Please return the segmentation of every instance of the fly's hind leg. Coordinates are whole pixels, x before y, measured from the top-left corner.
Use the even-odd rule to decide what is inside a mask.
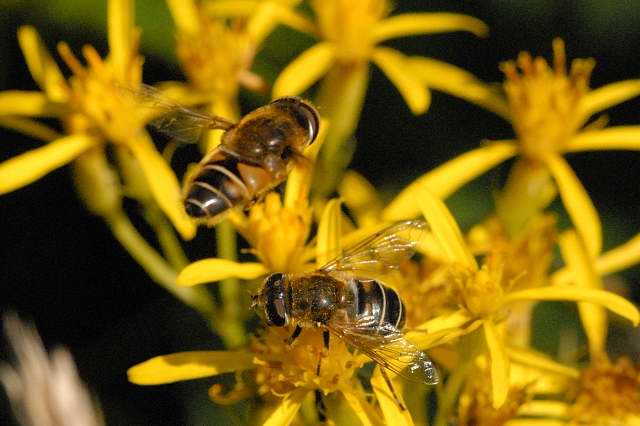
[[[387,385],[396,404],[402,411],[406,410],[406,408],[403,403],[399,399],[392,382],[391,381],[387,373],[385,368],[381,366],[379,366],[380,371]]]
[[[330,332],[327,330],[323,330],[323,341],[324,349],[329,350],[330,338]],[[319,356],[318,363],[316,373],[318,377],[320,374],[321,362],[323,353],[321,352],[320,351]]]
[[[292,334],[286,341],[288,345],[292,345],[293,343],[301,333],[302,332],[302,328],[298,325],[296,325],[296,326],[293,333]]]

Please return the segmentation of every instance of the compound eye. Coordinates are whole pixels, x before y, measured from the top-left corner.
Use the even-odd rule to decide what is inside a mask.
[[[266,319],[269,325],[280,327],[286,325],[286,313],[284,297],[284,275],[280,273],[270,275],[265,282],[263,293],[265,297],[265,303],[264,307]]]
[[[314,142],[317,136],[320,124],[319,115],[315,108],[312,105],[298,97],[294,96],[290,96],[277,99],[271,102],[272,104],[276,104],[284,110],[288,110],[299,125],[308,131],[309,145]]]

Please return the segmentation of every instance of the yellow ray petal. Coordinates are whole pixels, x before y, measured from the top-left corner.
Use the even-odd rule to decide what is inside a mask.
[[[341,243],[341,203],[339,199],[332,199],[327,204],[324,209],[321,219],[318,226],[316,250],[316,263],[318,267],[321,267],[340,253]]]
[[[40,87],[46,92],[48,97],[53,101],[58,102],[64,102],[67,98],[67,94],[65,90],[65,81],[59,68],[47,50],[36,30],[31,26],[21,26],[18,31],[18,40],[30,72],[33,78]]]
[[[506,120],[510,121],[510,110],[506,98],[502,93],[500,87],[482,82],[469,72],[453,65],[430,58],[414,56],[409,58],[408,63],[414,74],[420,78],[428,87],[448,93],[492,111]]]
[[[488,349],[491,360],[492,400],[493,407],[497,409],[503,405],[507,396],[509,388],[509,361],[507,357],[502,343],[500,340],[494,325],[490,320],[484,320],[484,331]]]
[[[536,368],[536,369],[577,379],[580,375],[579,370],[557,363],[545,355],[529,349],[509,347],[505,347],[507,355],[513,363],[520,364]]]
[[[466,245],[461,232],[455,220],[444,203],[432,194],[430,190],[424,187],[418,193],[419,200],[418,201],[423,213],[431,228],[433,233],[442,247],[450,262],[458,263],[461,265],[474,270],[478,269],[477,263]]]
[[[640,322],[640,313],[636,307],[630,302],[622,297],[608,291],[585,288],[580,288],[569,286],[554,286],[550,287],[535,288],[517,291],[505,296],[504,302],[507,303],[519,301],[561,301],[586,302],[595,304],[602,306],[619,315],[630,320],[635,326]]]
[[[176,281],[178,285],[189,286],[220,281],[229,278],[238,278],[248,280],[257,278],[268,273],[268,271],[264,265],[260,263],[242,263],[220,258],[210,258],[194,262],[187,266],[179,273]]]
[[[158,356],[131,367],[127,372],[129,382],[141,385],[155,385],[207,377],[229,372],[240,372],[253,367],[253,356],[250,352],[238,351],[191,351]]]
[[[194,35],[199,31],[200,25],[200,20],[197,8],[193,0],[167,0],[167,4],[177,28],[179,32],[189,35]]]
[[[297,95],[303,92],[325,74],[333,62],[334,58],[334,47],[328,42],[322,42],[316,44],[302,53],[282,70],[275,82],[273,88],[273,97],[276,98],[289,95]]]
[[[411,415],[407,409],[399,407],[393,397],[392,391],[389,387],[384,379],[380,370],[383,367],[377,366],[374,370],[371,380],[371,385],[382,412],[385,424],[390,425],[414,425]],[[406,405],[402,397],[402,388],[397,382],[393,384],[395,392],[401,404]]]
[[[613,106],[640,95],[640,79],[628,80],[612,83],[586,93],[580,100],[578,107],[578,114],[582,116],[582,121],[585,122],[594,114]]]
[[[299,410],[302,403],[309,391],[309,390],[301,388],[287,394],[275,410],[264,423],[263,426],[288,426],[295,418]]]
[[[108,0],[108,40],[110,52],[109,58],[113,60],[114,68],[120,79],[124,80],[127,73],[128,65],[131,58],[132,50],[132,44],[134,40],[134,5],[132,0]]]
[[[153,144],[146,133],[139,132],[136,140],[131,140],[128,146],[138,161],[145,176],[150,189],[153,196],[160,208],[172,222],[184,239],[191,239],[195,234],[196,229],[193,222],[185,213],[182,201],[181,191],[177,178],[160,153],[157,152]]]
[[[413,113],[417,115],[425,112],[430,104],[430,93],[428,89],[412,72],[408,64],[407,57],[394,49],[382,47],[378,47],[373,50],[372,57],[373,62],[380,68],[396,87]]]
[[[0,126],[11,129],[22,134],[27,135],[46,142],[50,142],[61,137],[60,134],[48,126],[32,119],[12,116],[0,116]]]
[[[569,140],[564,150],[570,152],[582,151],[611,150],[640,150],[640,126],[618,126],[597,130],[580,132]]]
[[[545,161],[556,182],[564,205],[572,221],[583,240],[588,250],[589,254],[595,258],[599,253],[602,245],[602,234],[600,220],[597,212],[589,196],[579,180],[565,160],[561,156],[555,155],[549,155],[545,157]]]
[[[295,11],[289,6],[272,2],[260,2],[257,8],[255,6],[248,18],[247,31],[252,38],[253,43],[257,46],[261,44],[269,35],[277,25],[281,23],[299,31],[315,35],[316,31],[314,24],[303,16]],[[214,6],[220,2],[219,1],[212,4]],[[238,0],[233,0],[234,3]]]
[[[598,275],[603,276],[618,272],[636,265],[640,262],[640,234],[625,243],[604,253],[595,260],[595,270]],[[555,272],[552,276],[552,282],[555,284],[567,284],[572,282],[576,279],[569,269],[566,267]]]
[[[592,261],[575,231],[567,231],[560,235],[559,242],[562,256],[571,272],[574,276],[574,284],[581,288],[602,289],[602,283],[600,278],[594,269]],[[607,330],[607,320],[606,313],[603,307],[585,303],[578,303],[580,317],[587,337],[590,350],[592,357],[602,354],[605,349]]]
[[[54,141],[42,147],[27,152],[12,158],[0,164],[0,195],[9,192],[29,184],[55,169],[60,167],[68,163],[74,159],[80,154],[95,145],[97,141],[89,136],[81,135],[72,135]]]
[[[51,102],[43,92],[10,90],[0,92],[0,115],[36,116],[41,117],[56,117],[61,115],[63,110],[61,105]]]
[[[547,400],[532,400],[524,403],[518,410],[518,415],[527,416],[531,416],[562,417],[566,417],[569,413],[569,407],[566,402]]]
[[[512,420],[508,420],[503,426],[567,426],[567,422],[563,420],[543,419],[514,419]]]
[[[495,142],[468,152],[461,155],[439,166],[417,179],[401,192],[386,208],[383,212],[383,219],[393,221],[412,218],[417,216],[420,212],[420,207],[418,201],[421,188],[426,187],[437,197],[445,199],[463,185],[505,160],[517,153],[517,147],[510,141],[506,142]]]
[[[343,177],[338,189],[338,192],[354,216],[359,226],[364,227],[372,225],[379,221],[380,214],[383,206],[382,201],[372,184],[367,181],[363,176],[352,170],[348,170]]]
[[[428,34],[457,31],[468,31],[478,36],[486,36],[488,32],[488,27],[480,20],[466,15],[450,13],[410,13],[395,15],[380,22],[374,27],[370,36],[375,44],[384,40],[411,35]]]
[[[367,401],[363,397],[363,396],[351,390],[346,391],[341,392],[347,403],[359,419],[363,426],[373,426],[378,424],[382,425],[384,423],[381,421],[374,423],[374,419],[369,415],[370,408]]]

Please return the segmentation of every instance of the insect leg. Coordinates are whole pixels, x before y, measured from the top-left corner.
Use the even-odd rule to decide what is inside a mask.
[[[294,330],[294,331],[291,336],[287,339],[287,343],[288,345],[292,345],[294,341],[295,341],[302,331],[302,328],[298,325],[296,325],[296,327]]]
[[[327,421],[326,412],[326,406],[323,397],[322,392],[316,388],[315,392],[316,408],[318,415],[318,420],[323,423]]]
[[[330,336],[330,332],[327,330],[323,330],[323,341],[324,347],[328,352],[329,348]],[[322,351],[319,355],[319,358],[316,373],[318,377],[320,375],[320,371],[322,356]]]
[[[387,374],[385,367],[379,366],[379,368],[384,379],[387,385],[391,392],[392,396],[400,410],[404,411],[406,408],[402,402],[399,399],[391,381]]]

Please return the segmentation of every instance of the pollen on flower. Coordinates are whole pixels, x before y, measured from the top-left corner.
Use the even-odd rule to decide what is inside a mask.
[[[299,273],[303,270],[302,256],[309,230],[310,218],[310,213],[303,210],[293,210],[283,206],[280,197],[277,193],[271,193],[266,196],[264,201],[252,207],[247,221],[236,223],[238,230],[250,243],[256,254],[271,270],[289,273]]]
[[[346,64],[368,60],[373,46],[368,36],[376,23],[388,15],[390,8],[387,0],[367,0],[355,1],[349,0],[314,0],[312,5],[317,17],[321,32],[324,38],[334,43],[336,50],[336,56],[339,61]]]
[[[574,421],[579,424],[632,424],[623,422],[630,416],[640,420],[640,367],[624,356],[614,363],[604,357],[591,361],[593,362],[582,373],[576,391],[576,397],[575,402],[571,408],[571,413]]]
[[[251,344],[250,351],[255,354],[254,362],[257,366],[255,372],[255,381],[258,388],[258,393],[262,395],[271,394],[281,396],[301,387],[321,390],[326,394],[347,388],[353,387],[354,375],[362,365],[362,360],[350,352],[345,343],[337,338],[331,338],[328,352],[324,347],[321,329],[305,329],[292,344],[287,341],[291,334],[291,330],[272,327],[266,330],[263,335],[254,338]],[[319,362],[321,371],[317,375]]]
[[[457,301],[462,306],[474,316],[487,317],[495,313],[500,309],[505,292],[509,290],[510,284],[505,287],[504,274],[504,263],[498,256],[490,255],[479,270],[473,271],[465,268],[455,267],[451,269],[450,274],[452,279],[450,289],[452,295]]]
[[[538,158],[546,152],[560,150],[571,135],[575,133],[583,124],[583,119],[578,108],[581,99],[589,90],[589,80],[596,61],[592,59],[575,59],[567,73],[564,42],[556,38],[553,42],[553,64],[549,65],[543,57],[533,57],[527,52],[522,52],[515,61],[507,61],[500,66],[506,77],[504,85],[513,119],[513,126],[525,155]]]
[[[460,426],[499,426],[516,417],[517,413],[520,408],[529,398],[526,391],[526,387],[511,386],[508,393],[505,403],[498,409],[494,408],[492,401],[492,397],[490,384],[490,380],[487,379],[483,380],[469,380],[459,399],[457,418],[456,424]]]
[[[222,21],[202,18],[199,33],[195,35],[180,33],[177,39],[176,53],[182,67],[188,79],[197,89],[207,92],[213,92],[228,98],[237,97],[237,84],[230,84],[241,81],[251,66],[255,52],[254,47],[247,32],[239,25],[232,27]]]
[[[125,144],[130,138],[132,129],[140,129],[144,127],[143,117],[139,112],[133,99],[125,94],[121,88],[123,83],[134,85],[141,81],[141,73],[142,59],[138,56],[131,56],[129,67],[129,75],[125,83],[116,74],[115,70],[108,61],[104,61],[92,46],[83,47],[83,55],[88,66],[83,66],[66,44],[62,43],[59,46],[59,53],[73,74],[69,81],[70,101],[74,112],[65,120],[65,125],[70,133],[97,131],[112,142]]]

